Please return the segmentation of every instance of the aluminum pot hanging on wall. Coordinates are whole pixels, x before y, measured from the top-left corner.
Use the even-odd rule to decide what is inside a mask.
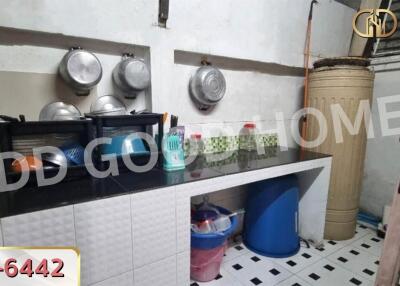
[[[124,92],[125,97],[132,98],[136,97],[136,94],[141,91],[146,89],[150,84],[150,72],[147,66],[142,59],[137,58],[132,56],[124,56],[122,61],[114,68],[113,73],[113,78],[114,82],[120,90]]]
[[[100,62],[96,56],[92,53],[82,49],[78,48],[74,48],[69,51],[63,58],[60,64],[59,68],[59,72],[64,81],[74,90],[77,95],[87,95],[91,92],[89,91],[100,82],[102,75],[102,68]]]
[[[224,97],[226,89],[226,82],[224,77],[220,70],[210,65],[206,65],[199,68],[196,72],[192,77],[189,84],[190,94],[192,99],[198,107],[198,108],[202,110],[206,110],[215,105]]]

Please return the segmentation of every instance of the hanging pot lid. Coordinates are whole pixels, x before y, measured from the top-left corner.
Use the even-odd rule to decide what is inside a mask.
[[[190,91],[193,98],[199,103],[206,106],[212,106],[216,104],[224,97],[226,89],[226,82],[224,77],[220,70],[212,66],[211,65],[200,67],[192,77],[190,83]]]
[[[126,113],[126,106],[121,100],[114,96],[110,95],[105,95],[98,98],[97,99],[97,100],[92,103],[90,110],[91,114],[100,115],[125,115]]]
[[[49,104],[48,104],[42,108],[42,109],[39,116],[39,121],[44,121],[65,120],[79,120],[81,117],[81,113],[78,108],[71,104],[69,104],[62,102],[54,102]]]

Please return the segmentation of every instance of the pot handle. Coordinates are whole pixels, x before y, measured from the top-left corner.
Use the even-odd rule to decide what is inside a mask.
[[[82,50],[83,49],[79,46],[72,46],[74,47],[70,47],[69,50],[70,51],[78,50]]]
[[[122,56],[122,60],[124,60],[128,58],[134,58],[135,57],[134,53],[123,53]]]
[[[201,61],[201,65],[206,66],[211,66],[212,65],[211,62],[210,62],[206,59],[202,59]]]

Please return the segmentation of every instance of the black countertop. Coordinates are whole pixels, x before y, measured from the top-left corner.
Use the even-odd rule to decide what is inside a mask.
[[[88,176],[78,179],[64,181],[55,185],[42,187],[28,186],[16,191],[6,192],[0,192],[0,218],[25,213],[42,210],[100,199],[115,196],[139,192],[207,179],[222,176],[276,166],[329,157],[328,155],[306,151],[301,153],[298,149],[290,149],[282,152],[278,146],[264,149],[264,154],[258,154],[254,152],[246,152],[238,151],[207,155],[190,158],[192,163],[187,166],[185,170],[169,172],[157,168],[145,173],[135,173],[127,171],[121,171],[119,175],[102,179],[93,178]]]

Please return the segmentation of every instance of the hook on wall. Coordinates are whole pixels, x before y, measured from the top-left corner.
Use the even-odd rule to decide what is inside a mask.
[[[206,56],[203,56],[201,59],[201,65],[206,66],[210,66],[211,64],[211,62],[209,62]]]
[[[169,16],[169,0],[159,0],[159,9],[158,22],[160,27],[166,28],[166,24]]]
[[[134,58],[135,57],[134,52],[131,52],[127,53],[123,53],[122,55],[122,59],[130,58]]]

